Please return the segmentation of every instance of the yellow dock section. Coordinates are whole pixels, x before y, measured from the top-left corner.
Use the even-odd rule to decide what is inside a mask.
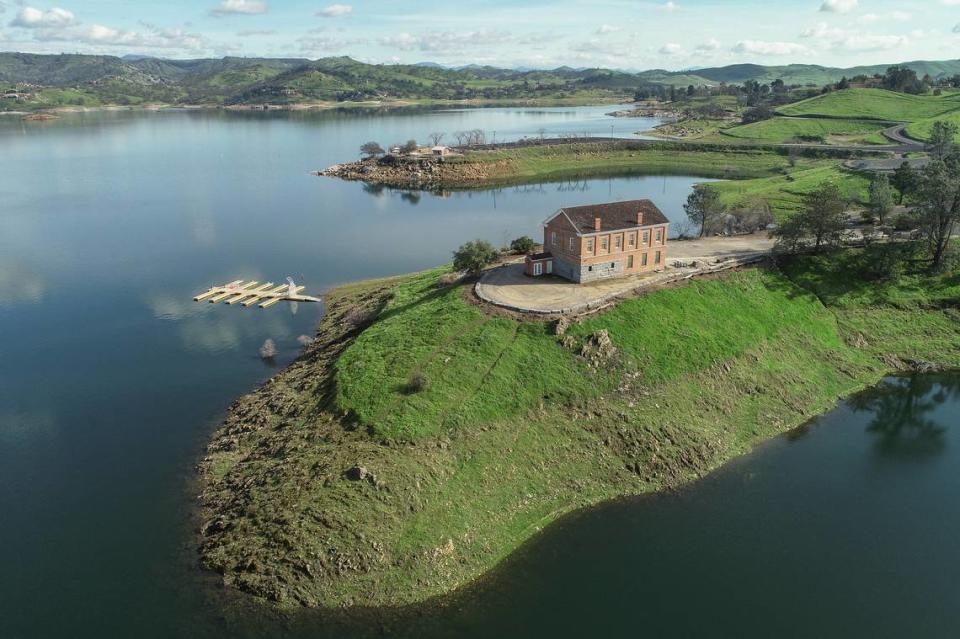
[[[302,300],[298,299],[301,291],[305,289],[305,286],[297,286],[292,294],[296,297],[283,296],[285,297],[274,297],[260,304],[259,307],[264,309],[274,305],[279,302],[284,300],[295,301],[313,301],[311,300]]]
[[[225,301],[226,305],[232,305],[252,296],[258,298],[260,293],[274,286],[273,282],[269,282],[266,284],[262,285],[243,293],[241,293]]]
[[[217,303],[229,297],[233,296],[246,289],[252,288],[259,283],[255,281],[254,281],[234,287],[226,287],[223,292],[217,294],[210,298],[210,303]]]
[[[282,301],[301,302],[321,302],[320,298],[305,295],[301,292],[307,287],[300,285],[291,289],[287,284],[276,286],[271,282],[261,285],[256,281],[236,280],[224,285],[211,287],[206,291],[193,297],[194,301],[198,302],[206,300],[214,304],[225,300],[227,305],[241,304],[246,307],[258,304],[260,308],[268,308]]]
[[[274,297],[286,291],[289,285],[284,284],[263,292],[242,302],[242,305],[247,307],[257,303],[257,302],[266,297]]]
[[[218,293],[224,288],[230,288],[238,286],[242,284],[243,280],[236,280],[232,282],[227,284],[223,287],[213,287],[206,292],[201,294],[194,297],[193,300],[198,302],[203,300]]]

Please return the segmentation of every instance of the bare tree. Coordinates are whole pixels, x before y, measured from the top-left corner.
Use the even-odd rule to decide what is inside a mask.
[[[469,135],[467,132],[459,131],[453,134],[456,139],[458,146],[463,146],[467,144],[469,139]]]
[[[364,154],[370,157],[375,157],[384,154],[384,149],[380,145],[380,144],[374,141],[370,141],[363,144],[360,149],[362,154]]]
[[[546,135],[546,129],[541,127],[537,131],[538,137],[541,142],[545,139]]]
[[[445,134],[441,132],[433,132],[428,136],[431,141],[433,146],[439,146]]]

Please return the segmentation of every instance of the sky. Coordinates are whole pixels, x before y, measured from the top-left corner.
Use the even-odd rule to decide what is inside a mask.
[[[0,51],[59,53],[137,54],[171,58],[246,56],[314,58],[343,55],[371,63],[414,63],[428,61],[446,65],[485,64],[508,67],[553,68],[559,66],[675,70],[746,62],[764,64],[809,63],[843,67],[924,59],[936,60],[960,58],[960,0],[443,0],[342,0],[338,2],[295,0],[0,0]]]

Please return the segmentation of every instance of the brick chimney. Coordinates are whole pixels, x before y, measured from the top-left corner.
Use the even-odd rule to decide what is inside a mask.
[[[644,214],[642,210],[638,210],[636,219],[637,221],[637,225],[642,226],[644,222]]]
[[[602,221],[600,217],[595,217],[594,223],[594,227],[595,231],[599,232],[601,230],[602,226]]]

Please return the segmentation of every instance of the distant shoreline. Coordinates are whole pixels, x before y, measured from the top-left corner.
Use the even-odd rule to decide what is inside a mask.
[[[397,108],[419,106],[472,106],[485,107],[508,106],[603,106],[625,104],[629,102],[629,98],[622,97],[612,98],[550,98],[518,100],[513,99],[415,100],[345,101],[341,102],[320,101],[278,105],[266,103],[262,104],[227,105],[215,104],[179,104],[157,103],[134,105],[109,104],[93,106],[66,106],[42,107],[27,111],[0,111],[0,115],[11,114],[23,115],[42,112],[53,113],[74,113],[124,111],[199,110],[252,111],[298,111],[321,110],[340,108]]]

